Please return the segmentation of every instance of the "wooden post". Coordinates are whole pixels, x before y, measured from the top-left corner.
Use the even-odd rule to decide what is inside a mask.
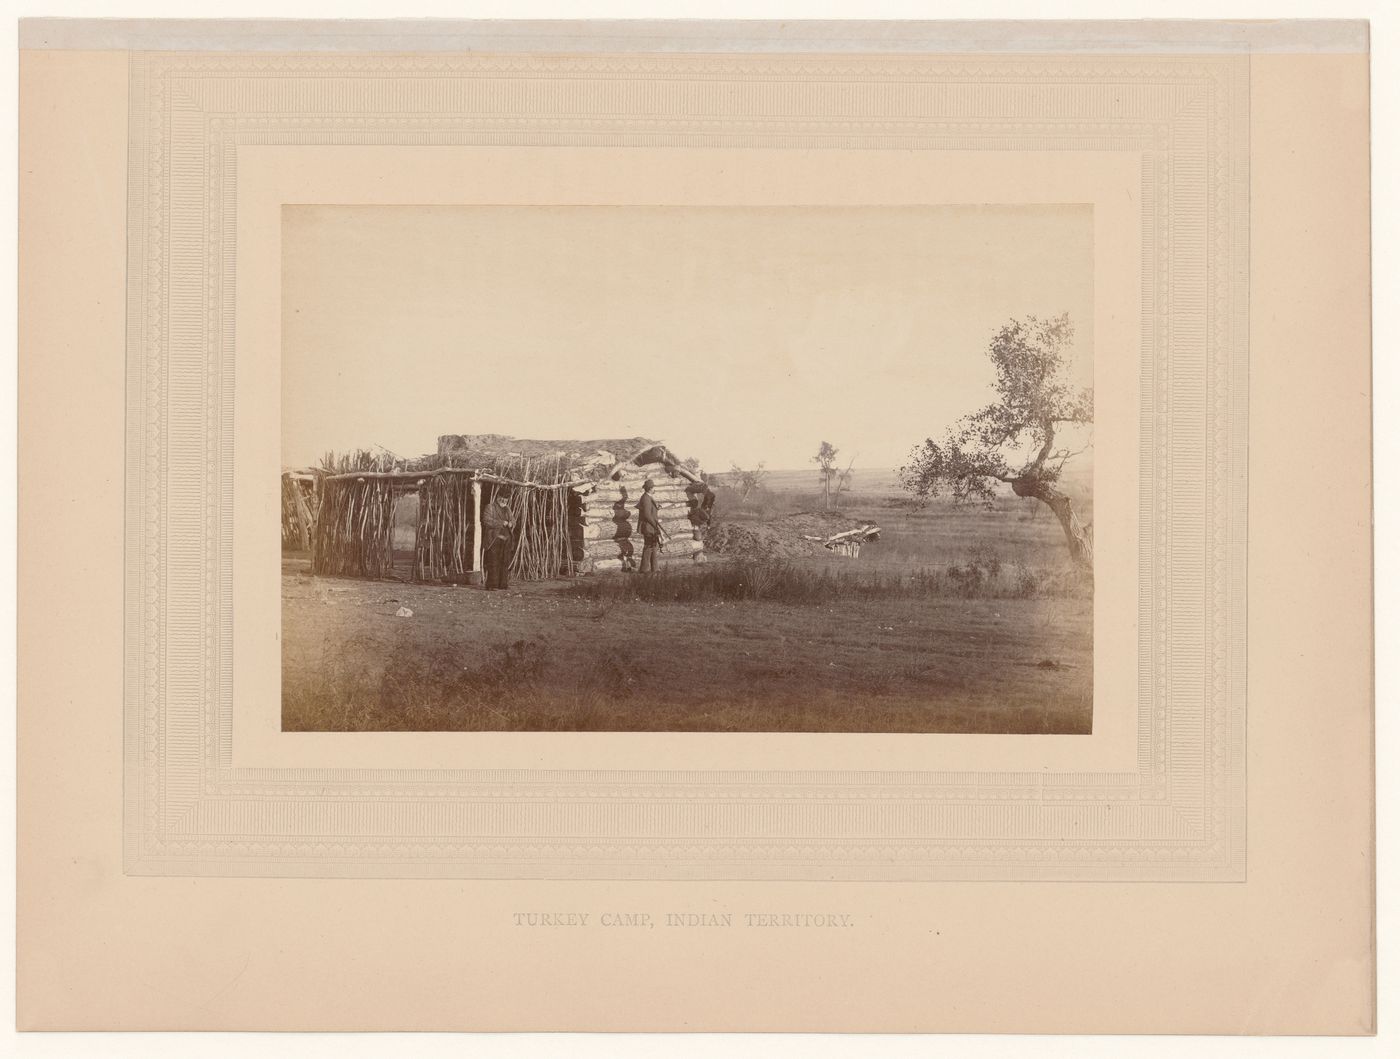
[[[481,511],[482,489],[480,479],[474,477],[471,483],[473,514],[472,562],[468,580],[468,584],[479,585],[484,582],[482,567],[482,530]]]

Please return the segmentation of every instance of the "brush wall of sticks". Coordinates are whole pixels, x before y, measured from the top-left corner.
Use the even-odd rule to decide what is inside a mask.
[[[312,486],[283,477],[283,546],[295,547],[310,537],[313,573],[328,575],[461,582],[480,570],[480,508],[504,494],[514,521],[510,573],[523,580],[540,580],[600,570],[626,568],[642,547],[635,510],[645,479],[652,478],[665,538],[661,561],[692,560],[701,554],[713,494],[696,476],[664,463],[622,466],[600,482],[586,480],[562,457],[504,457],[488,468],[444,465],[421,470],[397,469],[363,452],[359,460],[329,457],[316,475],[306,475]],[[313,491],[318,511],[309,532],[302,532],[305,495]],[[404,558],[405,514],[412,514],[413,541],[410,562]]]

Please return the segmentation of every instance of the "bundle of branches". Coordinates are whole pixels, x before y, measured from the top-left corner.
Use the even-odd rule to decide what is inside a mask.
[[[311,549],[319,501],[319,484],[317,475],[304,472],[284,472],[281,483],[281,509],[282,545],[284,549],[294,549],[307,550]]]
[[[414,571],[416,580],[442,580],[454,575],[462,575],[471,569],[474,525],[474,510],[470,475],[430,475],[419,489],[420,500]]]
[[[315,574],[357,576],[373,578],[390,577],[393,571],[393,544],[394,506],[403,489],[394,480],[385,478],[345,479],[329,478],[323,482],[321,512],[315,527],[312,569]]]
[[[540,580],[571,573],[573,562],[568,514],[568,490],[565,486],[571,471],[570,461],[560,455],[531,458],[507,458],[495,461],[491,471],[500,477],[535,483],[549,488],[522,488],[497,485],[493,488],[509,490],[508,501],[515,520],[514,549],[510,564],[512,574],[526,580]]]
[[[338,454],[328,452],[323,456],[321,470],[326,475],[344,474],[358,471],[384,473],[402,469],[404,461],[398,460],[393,454],[383,450],[376,451],[360,449],[350,453]]]
[[[362,471],[373,475],[395,470],[395,459],[390,453],[359,450],[348,454],[327,453],[323,458],[320,473],[321,505],[313,536],[312,571],[317,574],[376,578],[392,576],[394,507],[403,487],[392,478],[339,478],[334,476]]]

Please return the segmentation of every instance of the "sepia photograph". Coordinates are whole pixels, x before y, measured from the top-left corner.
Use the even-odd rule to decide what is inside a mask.
[[[1365,22],[950,22],[363,20],[22,20],[19,29],[19,493],[15,1021],[33,1031],[832,1034],[1365,1036],[1377,1027],[1376,664],[1372,435],[1372,54]],[[53,471],[56,453],[82,453],[80,481]],[[1326,482],[1326,503],[1298,504],[1298,482]]]
[[[1090,733],[1093,728],[1093,208],[1089,205],[873,207],[489,207],[286,205],[282,211],[282,729],[288,731],[585,731]]]

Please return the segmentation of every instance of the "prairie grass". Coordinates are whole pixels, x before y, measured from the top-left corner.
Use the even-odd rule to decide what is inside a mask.
[[[445,731],[460,730],[597,731],[615,727],[616,716],[634,695],[641,675],[633,661],[614,654],[601,658],[569,675],[566,695],[547,642],[536,638],[489,644],[490,657],[484,662],[474,661],[475,652],[458,651],[447,645],[385,656],[369,641],[338,646],[323,653],[318,681],[293,684],[284,689],[283,711],[302,730],[370,731],[393,730]]]
[[[885,601],[931,599],[990,599],[1089,598],[1093,588],[1086,577],[1064,567],[1035,568],[1018,562],[1004,563],[993,552],[982,552],[938,568],[921,568],[906,572],[881,568],[863,569],[853,564],[813,564],[784,560],[720,562],[685,570],[667,568],[651,575],[628,575],[571,583],[564,591],[576,597],[599,602],[698,603],[759,601],[811,606],[858,601]]]
[[[469,637],[325,636],[318,650],[295,649],[302,660],[284,668],[283,729],[289,731],[505,731],[920,732],[1085,733],[1092,727],[1092,671],[1080,635],[1083,601],[944,601],[870,602],[795,608],[765,603],[618,607],[610,614],[581,616],[595,631],[584,652],[573,639],[532,637],[487,641],[488,628],[474,621]],[[1070,626],[1060,635],[1027,637],[991,607],[1044,608]]]

